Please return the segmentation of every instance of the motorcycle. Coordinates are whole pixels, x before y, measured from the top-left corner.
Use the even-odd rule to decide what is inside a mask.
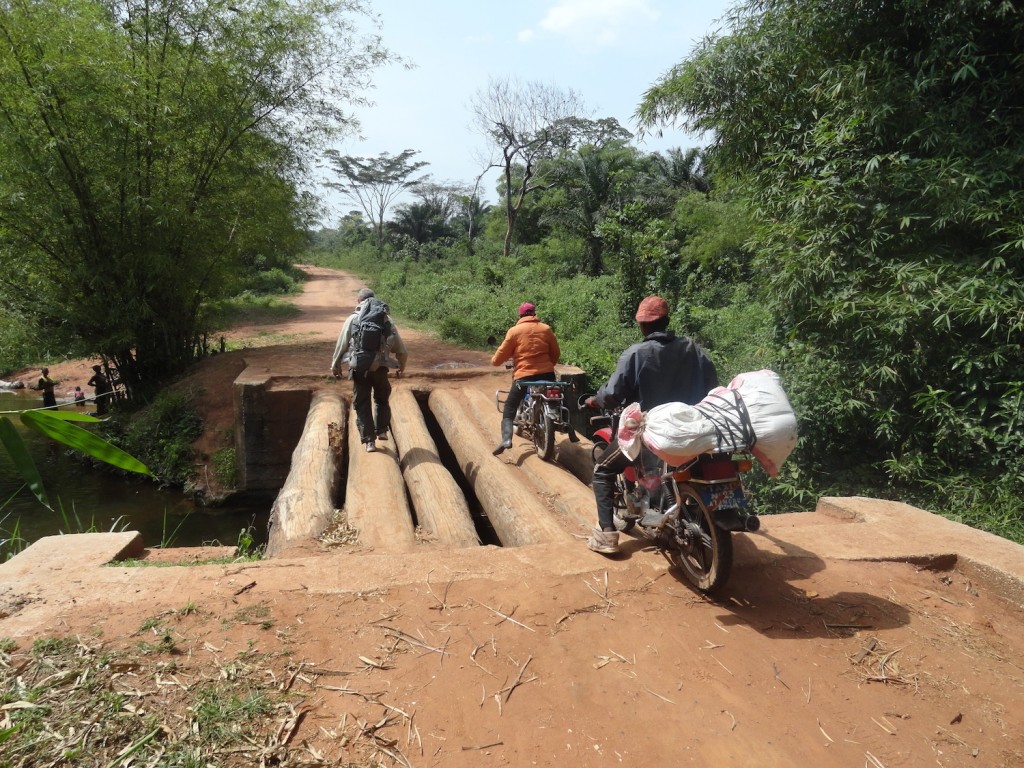
[[[538,455],[542,460],[549,461],[553,458],[556,432],[567,433],[572,443],[579,440],[569,421],[569,411],[565,404],[565,392],[572,384],[556,381],[524,382],[526,392],[513,421],[515,434],[533,442]],[[495,397],[497,409],[502,412],[509,390],[496,390]]]
[[[759,530],[760,522],[753,510],[753,499],[744,486],[741,475],[753,468],[752,460],[729,453],[701,454],[674,468],[645,449],[639,459],[617,476],[613,494],[615,523],[618,530],[628,532],[635,528],[662,550],[700,593],[711,594],[721,589],[729,578],[733,560],[732,531],[754,532]],[[595,428],[593,456],[596,465],[607,448],[613,441],[618,425],[619,410],[606,410],[589,420]]]

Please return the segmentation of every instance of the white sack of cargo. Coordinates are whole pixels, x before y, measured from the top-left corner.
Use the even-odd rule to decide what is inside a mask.
[[[624,454],[635,461],[644,445],[672,466],[677,466],[702,453],[750,451],[769,475],[775,477],[781,465],[795,447],[797,439],[796,419],[777,373],[768,370],[739,374],[727,386],[714,389],[699,403],[693,406],[678,402],[661,405],[643,413],[636,403],[624,410],[620,418],[619,443]]]
[[[678,401],[658,406],[644,413],[640,411],[639,405],[635,404],[624,410],[620,417],[619,444],[624,454],[632,460],[637,460],[643,444],[660,458],[675,466],[696,455],[717,450],[714,423],[696,407]]]
[[[776,372],[766,370],[739,374],[729,383],[728,389],[736,391],[746,409],[756,439],[749,449],[767,473],[772,477],[776,476],[780,467],[796,446],[798,438],[797,419]]]

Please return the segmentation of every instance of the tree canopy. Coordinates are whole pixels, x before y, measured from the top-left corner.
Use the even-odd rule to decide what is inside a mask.
[[[357,31],[366,9],[356,0],[236,0],[65,0],[42,3],[25,0],[5,0],[0,15],[0,300],[46,328],[60,329],[90,351],[113,360],[130,394],[145,393],[195,358],[203,331],[203,302],[224,292],[236,275],[252,263],[287,263],[304,243],[300,236],[313,212],[313,200],[300,190],[309,155],[323,140],[351,126],[343,106],[361,102],[369,74],[389,56],[376,40]]]
[[[939,469],[986,465],[996,472],[1021,472],[1019,445],[1022,439],[1024,262],[1024,21],[1018,4],[996,0],[879,0],[842,4],[819,0],[757,0],[740,7],[727,34],[710,38],[647,91],[637,113],[647,127],[673,121],[713,136],[712,160],[747,195],[759,223],[760,274],[794,367],[804,383],[807,457],[842,435],[849,455],[888,458],[889,473],[923,479]]]

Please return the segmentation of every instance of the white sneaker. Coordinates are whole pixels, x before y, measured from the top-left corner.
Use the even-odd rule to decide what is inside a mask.
[[[587,547],[592,551],[603,554],[616,554],[619,552],[618,539],[619,535],[618,531],[604,531],[596,527],[587,542]]]
[[[385,432],[378,433],[376,438],[377,440],[386,441],[389,439],[388,434],[385,430]]]
[[[376,452],[375,442],[370,441],[365,443],[365,448],[366,452],[370,453],[372,452]]]

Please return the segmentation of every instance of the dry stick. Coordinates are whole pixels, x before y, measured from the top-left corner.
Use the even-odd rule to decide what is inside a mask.
[[[884,764],[876,757],[870,752],[866,750],[865,756],[871,764],[876,768],[885,768]]]
[[[829,742],[834,742],[834,740],[823,728],[819,720],[815,722],[817,722],[819,729]]]
[[[730,730],[734,730],[737,726],[737,722],[735,717],[732,713],[727,710],[722,710],[723,714],[728,714],[732,720],[732,724],[731,725]]]
[[[509,615],[507,615],[476,600],[476,603],[491,611],[503,619],[509,621],[526,629],[532,632],[537,632],[534,629],[514,619]]]
[[[500,693],[507,691],[505,698],[505,703],[507,703],[512,693],[522,682],[522,678],[526,668],[532,659],[532,655],[530,655],[520,668],[517,678],[512,685],[498,692]],[[531,679],[536,679],[535,677]]]
[[[461,746],[462,751],[469,751],[489,749],[490,748],[503,745],[503,741],[499,741],[488,744],[476,746]]]
[[[789,686],[781,678],[780,671],[776,663],[773,662],[774,675],[777,680],[789,690]]]
[[[604,611],[606,612],[608,607],[611,603],[603,605],[596,604],[577,609],[572,610],[558,619],[555,623],[557,625],[576,615],[588,613],[596,613]]]
[[[381,627],[386,633],[390,633],[394,638],[425,649],[429,651],[438,653],[443,655],[447,652],[442,648],[436,648],[419,641],[418,639],[396,628],[388,626]]]
[[[649,688],[645,686],[645,690],[652,695],[666,702],[671,704],[675,704],[675,702],[655,692]]]
[[[873,717],[871,717],[871,720],[889,735],[895,735],[896,732],[887,727]]]
[[[452,586],[453,582],[449,581],[445,588],[443,597],[440,599],[434,594],[429,581],[429,576],[432,572],[432,568],[427,575],[426,581],[429,593],[434,599],[438,601],[439,606],[430,608],[434,610],[443,611],[448,609],[447,600],[447,596],[449,591]]]

